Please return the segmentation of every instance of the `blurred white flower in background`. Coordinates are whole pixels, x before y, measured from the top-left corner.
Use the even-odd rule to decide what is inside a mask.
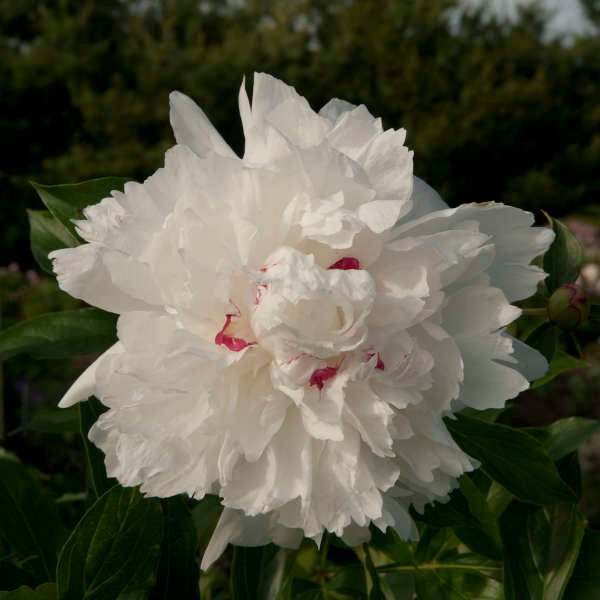
[[[59,403],[66,407],[95,394],[109,409],[90,430],[90,439],[105,452],[108,475],[149,495],[165,497],[184,492],[195,498],[217,493],[226,507],[201,564],[207,568],[230,542],[241,545],[277,544],[294,548],[305,535],[319,542],[326,529],[353,546],[368,539],[370,522],[382,529],[392,526],[405,540],[417,536],[408,508],[447,498],[458,477],[476,465],[453,441],[441,418],[465,406],[481,409],[500,407],[544,373],[547,364],[540,354],[502,332],[521,312],[509,302],[530,296],[545,273],[528,263],[547,248],[554,237],[549,229],[532,228],[532,214],[496,203],[472,204],[449,210],[436,192],[412,174],[412,153],[404,146],[405,130],[386,130],[366,109],[334,98],[316,114],[295,90],[269,75],[256,74],[251,105],[242,84],[239,100],[246,145],[243,160],[236,156],[194,102],[179,92],[171,93],[171,121],[178,144],[166,153],[165,165],[142,184],[132,182],[85,211],[76,228],[88,244],[51,253],[61,289],[93,305],[118,314],[118,342],[85,371]]]

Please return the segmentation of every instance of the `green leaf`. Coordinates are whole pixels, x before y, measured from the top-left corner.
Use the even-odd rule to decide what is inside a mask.
[[[34,590],[29,587],[25,586],[20,587],[16,590],[0,592],[0,600],[57,600],[56,584],[52,583],[44,583]]]
[[[88,463],[90,480],[91,490],[95,498],[99,498],[116,484],[116,479],[107,477],[104,459],[104,453],[91,442],[88,437],[88,433],[90,428],[98,419],[101,414],[107,410],[105,406],[96,398],[92,397],[85,402],[81,402],[77,405],[79,413],[79,426]]]
[[[264,592],[268,575],[272,567],[272,560],[276,557],[277,549],[273,544],[260,547],[247,547],[235,546],[231,571],[232,596],[233,600],[264,600]]]
[[[290,599],[295,600],[324,600],[325,597],[321,585],[313,581],[299,578],[292,581]]]
[[[493,481],[488,491],[487,498],[487,502],[490,509],[497,519],[502,515],[513,499],[513,495],[501,485],[497,481]]]
[[[332,595],[333,599],[337,597],[341,594],[345,597],[356,598],[364,598],[366,593],[366,583],[364,577],[361,576],[361,566],[359,562],[348,564],[340,568],[332,566],[331,562],[326,566],[328,574],[324,582],[324,587],[326,591],[332,591],[337,595]],[[396,600],[401,600],[397,597]]]
[[[600,421],[596,420],[579,417],[571,417],[559,420],[545,427],[533,428],[526,428],[525,431],[529,434],[535,437],[541,442],[552,459],[556,461],[564,457],[577,449],[580,444],[600,426]]]
[[[49,211],[43,210],[27,210],[30,229],[30,244],[33,256],[41,269],[50,274],[53,274],[52,265],[48,255],[53,250],[76,246],[79,242]]]
[[[391,527],[387,528],[385,533],[372,524],[370,528],[371,536],[370,546],[383,554],[393,562],[408,565],[414,564],[415,561],[410,543],[401,539],[397,532]]]
[[[489,409],[479,410],[469,407],[464,407],[460,412],[461,414],[472,417],[489,422],[495,422],[506,409],[507,408],[493,408]]]
[[[77,241],[81,239],[77,234],[71,219],[83,219],[82,210],[86,207],[97,203],[109,196],[112,190],[122,191],[125,183],[130,180],[120,177],[105,177],[75,184],[53,185],[43,185],[34,182],[30,182],[50,212],[68,231]]]
[[[459,479],[460,487],[451,493],[449,502],[443,504],[437,503],[426,507],[423,515],[412,513],[415,519],[437,528],[453,527],[457,537],[473,551],[486,556],[499,559],[502,555],[502,545],[496,517],[488,505],[486,497],[475,484],[469,476],[465,474]]]
[[[36,358],[66,358],[87,353],[101,353],[116,342],[116,324],[117,316],[94,308],[86,308],[73,310],[49,313],[18,323],[0,332],[0,361],[19,354],[28,354]]]
[[[504,571],[506,600],[561,600],[576,562],[584,532],[585,520],[575,504],[561,503],[539,507],[532,507],[515,501],[502,516],[501,523],[505,549],[505,567]]]
[[[471,572],[463,572],[451,570],[437,569],[428,571],[421,571],[416,574],[415,579],[418,600],[504,600],[502,592],[502,585],[497,581],[475,571]]]
[[[470,532],[471,543],[467,544],[472,550],[494,558],[500,558],[502,555],[502,544],[499,526],[497,519],[488,504],[487,499],[471,479],[468,475],[464,474],[459,480],[460,491],[464,496],[468,504],[470,513],[475,517],[478,523],[479,527],[473,531],[477,534],[476,538],[472,532]],[[464,541],[464,532],[456,531],[459,538]]]
[[[369,547],[367,544],[363,544],[363,546],[356,549],[356,551],[363,564],[368,600],[386,600],[386,597],[382,588],[382,584],[380,580],[380,576],[376,569],[371,556]]]
[[[74,406],[62,409],[57,407],[51,407],[41,406],[34,411],[29,423],[10,433],[23,430],[28,431],[35,431],[45,433],[63,434],[68,433],[75,433],[79,432],[79,425],[78,408]]]
[[[49,581],[54,579],[55,574],[57,551],[66,536],[54,502],[46,494],[38,483],[21,462],[3,453],[0,457],[0,536],[16,555],[25,568],[35,576],[37,582]]]
[[[559,350],[552,356],[547,373],[542,377],[531,384],[530,388],[534,389],[543,385],[552,380],[560,374],[569,370],[591,366],[587,362]]]
[[[547,252],[544,254],[543,263],[544,270],[549,274],[545,281],[548,290],[551,295],[561,284],[574,282],[577,278],[583,262],[583,250],[580,243],[567,227],[559,221],[549,216],[546,212],[542,211],[545,215],[551,225],[556,236],[554,241]]]
[[[545,322],[540,325],[531,332],[525,341],[526,344],[540,351],[550,364],[556,351],[558,341],[556,328],[551,322]]]
[[[575,567],[564,596],[564,600],[584,600],[600,598],[600,532],[589,529],[586,529]]]
[[[219,497],[214,495],[206,495],[191,511],[196,533],[197,547],[199,555],[203,556],[219,519],[223,509]]]
[[[161,554],[156,585],[150,596],[150,600],[169,600],[177,598],[193,600],[199,600],[199,571],[198,564],[195,559],[196,547],[196,538],[193,519],[184,499],[180,496],[161,500],[164,519],[164,535],[161,548]]]
[[[163,520],[160,500],[143,498],[136,488],[124,488],[116,486],[98,499],[80,520],[62,549],[57,569],[58,600],[104,600],[122,595],[128,598],[147,598],[147,593],[154,583],[163,533]]]
[[[395,573],[386,573],[380,574],[380,579],[382,586],[386,591],[389,590],[390,597],[394,600],[413,600],[415,597],[415,577],[406,573],[397,572]],[[354,596],[359,598],[363,596]]]
[[[600,320],[600,305],[596,304],[590,306],[590,310],[589,317],[587,317],[591,320]]]
[[[540,442],[526,433],[503,425],[489,423],[461,415],[456,415],[456,420],[445,418],[446,424],[456,442],[466,453],[480,461],[482,470],[490,477],[502,485],[512,494],[523,501],[538,504],[545,504],[558,501],[576,501],[576,495],[561,478],[553,462]]]

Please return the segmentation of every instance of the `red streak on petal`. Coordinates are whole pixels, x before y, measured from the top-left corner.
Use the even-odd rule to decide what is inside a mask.
[[[339,260],[330,266],[328,269],[353,270],[357,270],[361,268],[360,265],[359,260],[353,257],[344,257]]]
[[[224,326],[217,334],[214,340],[217,345],[225,345],[229,350],[237,352],[242,350],[248,346],[254,345],[258,342],[248,342],[241,338],[231,336],[225,333],[226,329],[230,326],[232,316],[237,316],[230,314],[226,314],[226,321]]]
[[[377,363],[375,368],[383,371],[385,368],[384,362],[382,360],[379,353],[377,353]],[[369,353],[367,358],[371,359],[375,354],[376,353]]]
[[[268,285],[263,283],[258,283],[256,287],[255,305],[259,305],[261,299],[264,292],[264,291],[268,289]]]
[[[326,367],[319,369],[315,370],[312,374],[309,381],[310,385],[316,385],[321,391],[323,388],[324,382],[330,379],[336,375],[338,368],[336,367]]]

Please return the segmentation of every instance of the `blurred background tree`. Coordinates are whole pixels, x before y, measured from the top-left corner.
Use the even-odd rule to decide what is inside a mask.
[[[447,17],[457,0],[397,1],[373,0],[250,0],[244,1],[202,0],[0,0],[0,193],[2,229],[0,264],[15,261],[26,267],[34,265],[28,247],[24,207],[40,207],[28,179],[45,183],[72,182],[107,174],[143,179],[161,165],[164,151],[174,142],[168,123],[168,92],[177,88],[195,99],[238,153],[244,149],[237,109],[237,90],[244,75],[250,88],[253,70],[266,71],[296,86],[317,108],[334,95],[367,105],[373,114],[382,116],[386,127],[407,127],[409,145],[415,149],[415,172],[436,187],[451,205],[474,201],[498,200],[532,210],[543,206],[557,217],[599,199],[600,129],[600,38],[596,33],[567,44],[544,37],[544,13],[538,5],[524,9],[514,23],[484,17],[483,11],[466,13],[460,21]],[[584,0],[589,16],[598,20],[598,0]]]

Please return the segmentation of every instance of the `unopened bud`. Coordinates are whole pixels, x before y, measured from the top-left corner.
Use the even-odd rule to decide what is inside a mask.
[[[589,301],[582,290],[574,284],[570,283],[561,285],[551,296],[548,305],[548,314],[551,321],[559,327],[564,330],[570,331],[576,328],[584,322],[588,317],[590,309]]]

